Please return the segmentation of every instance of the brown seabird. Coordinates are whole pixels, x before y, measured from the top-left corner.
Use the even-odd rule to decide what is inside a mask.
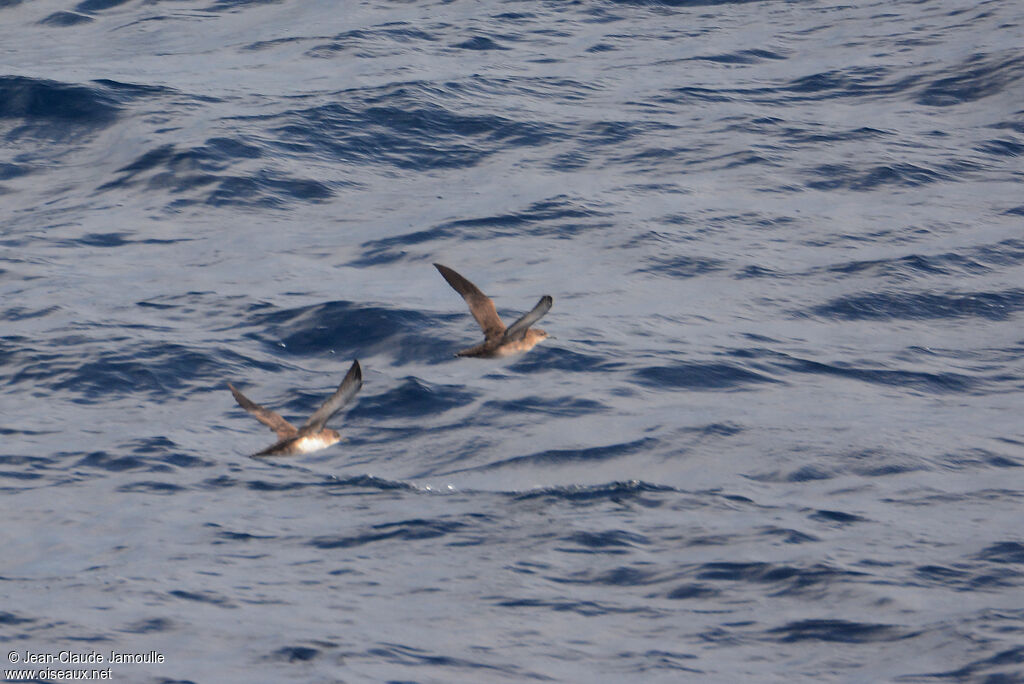
[[[456,352],[456,356],[490,358],[507,356],[527,351],[549,335],[543,329],[529,327],[544,316],[552,307],[553,299],[550,295],[544,295],[533,309],[507,328],[498,315],[493,301],[472,283],[449,267],[435,263],[434,265],[446,280],[466,301],[473,316],[482,328],[485,335],[484,342],[476,346]]]
[[[339,387],[300,428],[296,428],[278,414],[252,402],[239,391],[229,382],[227,384],[239,405],[261,422],[269,427],[277,434],[280,441],[252,455],[255,457],[305,454],[325,448],[339,442],[341,437],[337,431],[325,427],[326,422],[345,406],[359,390],[362,384],[361,368],[358,361],[354,361]]]

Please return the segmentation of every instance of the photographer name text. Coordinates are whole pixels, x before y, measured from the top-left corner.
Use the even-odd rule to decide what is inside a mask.
[[[165,657],[161,652],[151,651],[144,653],[111,651],[106,655],[97,651],[79,652],[63,650],[56,654],[25,651],[21,658],[17,658],[16,652],[12,652],[9,657],[9,661],[27,664],[99,664],[103,663],[118,664],[161,664],[165,662]]]

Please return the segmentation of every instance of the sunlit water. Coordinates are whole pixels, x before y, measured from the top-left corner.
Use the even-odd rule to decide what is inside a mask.
[[[115,682],[831,681],[1024,682],[1024,401],[1024,193],[1024,13],[1016,1],[828,4],[824,2],[193,2],[0,2],[0,384],[0,482],[3,498],[0,633],[15,652],[161,652],[165,663],[112,665]],[[226,381],[300,424],[333,390],[356,357],[366,381],[354,404],[332,421],[343,442],[313,455],[267,462],[247,458],[275,437],[233,403]],[[541,325],[554,337],[515,360],[456,359],[451,354],[482,339],[478,326],[431,262],[448,263],[482,287],[509,322],[549,293],[556,303]]]

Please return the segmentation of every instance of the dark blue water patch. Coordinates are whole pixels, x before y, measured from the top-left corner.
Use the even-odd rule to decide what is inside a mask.
[[[991,265],[1012,266],[1024,263],[1024,239],[1009,239],[990,245],[985,245],[974,248],[970,251],[971,257]]]
[[[1006,320],[1018,311],[1024,309],[1024,289],[1008,289],[994,292],[948,292],[944,294],[885,291],[839,297],[809,310],[810,315],[824,318],[844,320],[922,320],[972,318],[980,318],[996,321]]]
[[[600,532],[579,531],[569,535],[561,540],[574,545],[573,547],[563,547],[555,549],[562,552],[577,553],[620,554],[627,553],[638,546],[643,546],[649,543],[648,538],[642,535],[624,530],[613,529]]]
[[[126,176],[117,183],[126,184],[137,173],[163,167],[172,168],[197,169],[208,171],[218,171],[224,169],[237,160],[256,159],[262,156],[262,151],[254,145],[230,138],[217,137],[207,139],[204,144],[184,151],[176,151],[174,144],[164,144],[145,152],[136,160],[117,170]]]
[[[1004,157],[1018,157],[1024,154],[1024,144],[1018,142],[1014,140],[1000,139],[992,139],[974,147],[975,150],[989,155]]]
[[[655,366],[643,368],[635,372],[634,376],[639,384],[655,389],[674,390],[682,389],[693,390],[731,390],[748,386],[767,383],[779,383],[783,381],[730,364],[679,362],[670,366]]]
[[[534,202],[522,210],[498,215],[455,220],[442,224],[442,228],[451,230],[450,236],[465,239],[485,239],[526,235],[542,237],[568,237],[579,233],[582,227],[591,226],[591,220],[608,216],[607,212],[591,207],[587,201],[567,195],[560,194]],[[603,221],[600,226],[609,225]]]
[[[122,472],[137,471],[171,473],[173,469],[168,466],[152,462],[144,458],[133,456],[118,456],[102,451],[95,451],[87,454],[63,453],[57,455],[64,460],[72,458],[78,459],[68,466],[73,469],[81,469],[88,468],[108,471],[117,473]]]
[[[161,344],[140,345],[121,352],[103,351],[96,354],[85,354],[86,358],[94,357],[68,369],[50,367],[37,369],[33,374],[37,381],[43,381],[53,390],[66,391],[75,403],[90,404],[106,401],[118,396],[146,394],[162,403],[174,398],[180,398],[180,392],[207,391],[194,386],[197,380],[220,384],[225,376],[224,364],[208,355],[177,344]],[[27,381],[33,379],[22,374],[16,381]]]
[[[954,176],[944,172],[919,166],[907,162],[894,164],[874,166],[866,169],[855,168],[845,164],[826,164],[811,168],[805,173],[812,179],[805,183],[806,187],[817,190],[826,190],[847,189],[855,191],[870,191],[882,186],[887,187],[915,187],[939,181],[953,180]]]
[[[71,135],[108,126],[116,121],[121,109],[106,89],[17,76],[0,76],[0,119],[14,119],[23,121],[23,126],[8,133],[8,140],[16,140],[25,134],[58,139]]]
[[[474,36],[474,37],[453,45],[450,47],[461,49],[479,51],[506,50],[511,49],[490,38],[485,36]]]
[[[694,654],[674,652],[658,649],[653,649],[642,652],[625,651],[617,653],[613,656],[623,662],[634,662],[632,672],[645,673],[649,671],[658,671],[669,670],[688,673],[692,675],[705,675],[707,671],[683,665],[681,661],[697,660],[698,656]]]
[[[950,453],[944,455],[941,462],[947,467],[957,470],[980,466],[984,467],[1013,468],[1022,467],[1021,463],[1007,456],[984,449],[978,448],[972,448]]]
[[[443,82],[443,90],[438,90],[435,83],[435,96],[456,96],[463,98],[489,101],[511,98],[534,99],[570,103],[579,103],[598,93],[603,92],[603,88],[599,83],[562,77],[540,76],[484,76],[475,74],[470,77]],[[564,138],[558,142],[566,142]]]
[[[520,599],[511,598],[498,601],[493,605],[501,607],[517,609],[528,608],[541,608],[557,612],[570,612],[586,617],[591,617],[607,615],[635,614],[645,614],[651,617],[658,617],[657,613],[648,608],[636,607],[624,607],[595,601],[577,600],[560,600],[525,598]]]
[[[686,427],[681,429],[682,433],[694,434],[707,437],[729,437],[737,435],[745,429],[741,426],[733,423],[713,423],[701,426]]]
[[[373,397],[364,397],[347,413],[350,418],[379,419],[382,415],[389,419],[404,418],[417,418],[440,415],[450,410],[471,404],[476,399],[476,395],[459,386],[430,383],[408,375],[399,385]]]
[[[527,354],[520,355],[507,369],[513,372],[525,374],[542,373],[554,370],[566,372],[592,372],[603,373],[623,367],[624,362],[609,361],[605,358],[594,354],[586,354],[555,346],[559,341],[550,339]]]
[[[203,11],[210,12],[233,12],[259,6],[275,4],[282,4],[283,0],[215,0],[215,3],[203,9]]]
[[[711,586],[701,583],[686,583],[676,587],[668,592],[665,597],[672,600],[684,600],[713,598],[720,595],[721,591]]]
[[[158,495],[172,495],[185,491],[186,488],[169,482],[151,481],[139,481],[118,487],[116,491],[121,493],[153,494]]]
[[[833,510],[818,510],[807,516],[811,519],[821,522],[846,525],[865,522],[869,519],[854,514]]]
[[[151,101],[161,97],[180,96],[179,92],[172,88],[145,84],[123,82],[110,79],[97,79],[92,82],[101,87],[106,94],[119,104],[129,104],[139,101]],[[188,96],[190,101],[193,100],[205,102],[218,102],[218,99],[208,96]]]
[[[421,244],[449,240],[467,241],[529,236],[562,238],[567,239],[584,232],[613,225],[604,220],[607,214],[591,207],[580,200],[566,195],[558,195],[532,203],[522,210],[491,216],[451,220],[429,228],[397,236],[368,241],[362,244],[362,255],[347,265],[364,266],[385,264],[408,258],[408,248]]]
[[[265,659],[269,661],[275,661],[288,663],[305,662],[310,662],[317,658],[321,653],[321,649],[303,646],[289,646],[277,649]]]
[[[664,170],[669,165],[680,159],[693,160],[682,162],[686,164],[706,163],[710,160],[700,155],[698,148],[679,146],[647,146],[637,150],[632,149],[627,153],[618,155],[610,159],[611,164],[632,166],[637,173],[652,173]]]
[[[4,162],[0,164],[0,180],[8,180],[30,174],[33,170],[32,167]]]
[[[389,540],[410,541],[439,538],[466,529],[466,524],[455,520],[425,519],[416,519],[401,522],[381,524],[372,526],[369,531],[354,535],[332,535],[315,537],[308,542],[309,545],[319,549],[344,549],[357,547],[376,542]]]
[[[890,278],[896,281],[906,281],[922,275],[928,276],[937,275],[978,275],[992,271],[989,266],[968,255],[949,252],[941,254],[929,255],[913,254],[891,259],[859,260],[835,264],[817,270],[826,273]],[[984,248],[977,248],[969,252],[982,253]],[[1007,249],[1012,249],[1012,245],[1007,245]]]
[[[1024,680],[1021,676],[1021,670],[1024,665],[1024,646],[1017,646],[1003,651],[990,657],[977,660],[955,670],[934,673],[909,675],[899,678],[900,681],[933,680],[945,680],[957,682],[981,682],[985,684],[1019,684]]]
[[[31,309],[19,306],[16,306],[11,308],[0,311],[0,320],[15,322],[25,320],[36,318],[42,318],[62,310],[60,306],[50,306],[39,309]]]
[[[259,463],[279,469],[294,471],[302,474],[304,479],[300,481],[273,482],[257,479],[241,479],[225,475],[209,478],[201,482],[201,488],[212,490],[227,489],[239,487],[258,492],[275,491],[297,491],[307,489],[318,489],[329,495],[334,494],[344,496],[400,490],[412,493],[421,492],[414,486],[406,482],[389,480],[369,475],[362,475],[349,478],[339,478],[314,471],[297,464],[261,459]],[[311,481],[310,476],[319,478]]]
[[[484,403],[483,408],[485,416],[490,417],[511,414],[540,414],[550,416],[562,416],[573,417],[601,413],[608,410],[607,406],[598,401],[570,396],[557,397],[549,399],[537,396],[530,396],[509,400],[492,400]]]
[[[662,495],[678,491],[671,487],[638,481],[626,481],[590,486],[561,486],[535,489],[524,492],[515,493],[511,496],[517,501],[540,499],[548,500],[552,502],[563,501],[585,505],[608,502],[617,504],[627,502],[636,503],[646,508],[659,508],[664,502],[664,498],[655,495]]]
[[[7,611],[0,611],[0,625],[13,625],[33,623],[37,619],[24,617],[18,615]]]
[[[130,2],[133,0],[84,0],[74,7],[76,11],[89,13],[92,12],[101,12]]]
[[[14,454],[10,455],[0,455],[0,466],[17,467],[34,471],[44,471],[57,462],[53,457],[47,456],[30,456],[19,454]],[[18,471],[9,471],[12,476],[19,476],[14,473],[24,474],[24,470]]]
[[[923,470],[927,470],[928,466],[923,463],[881,463],[883,464],[850,468],[850,472],[865,477],[885,477]]]
[[[778,130],[775,134],[787,143],[798,145],[812,145],[831,144],[842,142],[884,139],[896,134],[892,131],[884,130],[867,127],[859,127],[854,129],[832,130],[825,132],[816,132],[819,128],[804,129],[790,127]]]
[[[648,102],[684,105],[690,105],[696,103],[728,103],[742,96],[742,94],[727,94],[727,91],[695,86],[688,86],[671,89],[667,95],[648,98]],[[629,103],[639,105],[644,103]]]
[[[646,267],[633,271],[639,273],[648,273],[656,276],[676,278],[692,278],[723,270],[726,262],[712,258],[701,258],[685,256],[668,256],[662,255],[646,258]]]
[[[995,573],[983,565],[962,563],[958,563],[953,567],[934,565],[927,565],[914,568],[914,578],[923,586],[966,592],[1016,586],[1021,584],[1021,573],[1005,567],[998,567]]]
[[[987,591],[998,592],[1008,588],[1021,586],[1021,573],[1005,568],[1001,568],[991,572],[973,577],[963,591]]]
[[[979,560],[998,563],[1024,564],[1024,543],[1013,541],[1005,541],[996,543],[987,547],[978,553],[975,558]]]
[[[371,648],[366,651],[365,657],[374,663],[381,662],[412,666],[447,667],[462,670],[478,670],[498,672],[510,677],[548,680],[544,676],[531,673],[517,666],[501,666],[459,658],[433,655],[425,650],[400,644],[382,643],[380,647]],[[478,681],[491,681],[492,675],[481,675]],[[408,684],[395,680],[392,684]]]
[[[837,364],[828,364],[789,356],[785,359],[775,360],[774,365],[795,372],[839,377],[879,385],[889,386],[932,394],[967,393],[977,389],[983,384],[983,380],[955,372],[936,373],[860,368]]]
[[[694,101],[725,102],[736,100],[766,104],[795,103],[854,98],[863,103],[869,98],[909,99],[926,106],[949,106],[978,100],[1001,93],[1010,88],[1024,76],[1024,58],[1016,56],[1004,57],[979,54],[956,66],[931,74],[921,72],[901,77],[894,74],[892,68],[881,66],[856,66],[815,73],[765,87],[724,89],[686,86],[669,90],[667,94],[649,98],[653,103],[684,104]]]
[[[116,189],[139,188],[165,195],[187,195],[172,200],[171,205],[179,207],[200,203],[216,206],[230,205],[276,207],[296,202],[319,202],[334,196],[334,189],[319,181],[295,177],[268,167],[263,167],[245,175],[230,172],[231,168],[244,161],[264,157],[264,150],[249,143],[226,137],[214,137],[195,147],[179,151],[173,144],[160,145],[144,153],[133,162],[117,170],[120,176],[99,186],[98,191],[103,192]]]
[[[229,176],[218,181],[217,187],[211,190],[203,200],[194,201],[182,199],[177,200],[170,205],[177,208],[191,205],[200,201],[212,206],[251,206],[261,208],[282,208],[294,202],[318,203],[333,197],[335,193],[331,187],[319,181],[308,179],[290,177],[268,169],[263,169],[250,176]]]
[[[320,59],[331,58],[341,53],[347,53],[358,58],[371,58],[389,54],[396,54],[396,50],[408,50],[409,46],[421,42],[436,42],[441,39],[437,35],[420,29],[406,22],[395,22],[369,28],[345,31],[331,37],[327,43],[319,43],[304,54],[309,58]]]
[[[454,237],[454,231],[442,225],[428,229],[397,236],[367,241],[362,244],[363,252],[361,256],[347,263],[346,266],[359,267],[374,266],[392,263],[410,257],[407,248],[420,244],[432,242]]]
[[[655,134],[671,134],[680,130],[679,126],[658,121],[607,120],[588,123],[575,133],[572,139],[580,141],[582,149],[591,149],[596,146],[617,145],[633,140],[639,137]]]
[[[30,473],[19,471],[14,471],[0,470],[0,478],[21,481],[40,480],[45,476],[41,473]]]
[[[199,591],[173,590],[167,593],[171,596],[178,599],[208,604],[222,608],[234,609],[238,607],[231,600],[214,592],[206,591]]]
[[[776,539],[786,544],[798,544],[818,542],[821,538],[797,530],[785,528],[772,527],[768,527],[758,531],[758,536],[772,539]]]
[[[263,343],[277,354],[316,356],[333,353],[343,358],[357,358],[375,353],[385,353],[392,356],[397,365],[412,361],[448,362],[455,350],[451,344],[437,338],[434,332],[440,325],[434,318],[415,311],[366,306],[344,301],[334,301],[321,304],[273,312],[260,312],[251,317],[250,324],[265,331],[245,335]]]
[[[39,21],[38,24],[45,26],[64,27],[70,27],[90,23],[95,20],[92,17],[74,12],[63,11],[59,11],[51,14]]]
[[[657,569],[632,566],[622,566],[599,572],[584,571],[572,574],[568,577],[559,577],[553,576],[546,578],[553,582],[567,584],[599,585],[623,587],[638,586],[645,586],[663,581],[662,573]]]
[[[585,152],[578,150],[557,154],[547,163],[548,168],[556,171],[567,172],[576,171],[584,168],[590,163],[591,155]]]
[[[815,464],[808,464],[789,472],[779,471],[772,471],[755,475],[743,475],[749,479],[760,482],[793,482],[797,483],[826,480],[836,477],[838,473],[834,471]]]
[[[206,527],[217,529],[216,539],[212,543],[216,545],[219,544],[239,542],[248,542],[256,540],[267,540],[276,538],[272,535],[258,535],[242,532],[235,532],[230,530],[222,529],[222,525],[215,523],[207,523]]]
[[[138,634],[147,634],[171,631],[175,629],[176,623],[170,619],[164,618],[150,618],[131,623],[127,625],[119,631]]]
[[[372,167],[381,165],[412,171],[426,171],[472,167],[496,153],[519,147],[536,147],[558,140],[560,128],[554,124],[535,121],[519,121],[493,114],[461,114],[441,105],[433,84],[397,84],[378,91],[353,91],[337,93],[334,102],[305,109],[291,110],[270,118],[260,117],[261,121],[277,138],[270,143],[281,153],[310,155],[330,162]]]
[[[844,69],[837,69],[804,76],[779,86],[780,91],[794,93],[801,99],[827,99],[887,95],[906,92],[921,80],[921,75],[917,74],[893,81],[884,80],[890,75],[890,68],[879,66],[855,66]]]
[[[609,445],[577,449],[548,450],[532,454],[508,458],[476,468],[476,470],[491,470],[509,467],[518,467],[563,465],[573,463],[590,463],[616,459],[633,454],[651,450],[658,444],[658,440],[654,438],[645,438],[635,441]]]
[[[918,566],[914,572],[917,577],[933,582],[945,585],[951,584],[951,582],[963,580],[969,576],[969,572],[943,566],[934,565]]]
[[[738,563],[730,562],[715,562],[699,565],[694,572],[694,577],[704,582],[723,581],[775,585],[768,593],[773,596],[791,596],[807,594],[812,588],[817,593],[845,581],[858,580],[865,577],[864,573],[837,569],[825,564],[818,564],[805,568],[761,562]]]
[[[209,466],[211,462],[201,458],[177,452],[177,445],[170,439],[160,436],[141,438],[117,445],[119,449],[126,450],[133,454],[154,457],[166,464],[178,467],[186,467]]]
[[[749,48],[726,54],[698,56],[687,58],[691,61],[706,61],[725,64],[747,65],[762,62],[768,60],[782,60],[787,59],[787,55],[775,51],[756,48]]]
[[[839,619],[810,619],[792,622],[777,628],[766,630],[766,637],[784,643],[791,643],[807,641],[817,641],[858,644],[896,641],[918,636],[918,632],[887,624],[853,622]]]
[[[959,64],[945,70],[927,83],[916,99],[919,105],[943,107],[973,102],[999,94],[1010,89],[1024,78],[1024,57],[1010,53],[996,54],[977,53]]]
[[[150,238],[144,239],[131,239],[128,233],[118,232],[111,233],[91,233],[79,238],[54,241],[56,245],[71,247],[78,247],[83,246],[105,248],[119,247],[132,244],[157,245],[166,245],[192,241],[192,238],[165,239]]]
[[[257,51],[267,49],[298,42],[308,41],[311,38],[304,36],[290,36],[288,37],[258,41],[245,45],[242,49],[246,51]]]

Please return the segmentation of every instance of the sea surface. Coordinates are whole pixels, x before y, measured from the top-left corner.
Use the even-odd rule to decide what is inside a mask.
[[[491,0],[330,2],[313,0],[0,0],[0,656],[5,668],[59,653],[103,655],[113,682],[351,682],[1024,682],[1024,6],[1017,0],[834,3],[828,0]],[[226,382],[299,424],[333,391],[355,358],[366,378],[357,399],[330,423],[344,438],[332,448],[292,459],[252,460],[275,436],[235,404]],[[450,265],[482,288],[510,322],[549,293],[555,305],[540,325],[553,336],[525,355],[497,361],[453,357],[483,338],[462,300],[431,263]],[[163,662],[109,663],[113,653],[158,655]],[[9,680],[56,681],[57,675],[5,673]]]

